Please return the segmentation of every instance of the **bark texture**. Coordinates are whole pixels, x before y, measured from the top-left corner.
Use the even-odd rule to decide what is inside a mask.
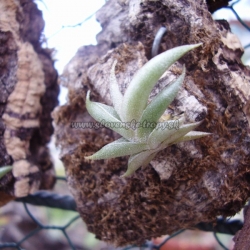
[[[110,0],[96,15],[103,29],[97,37],[98,42],[97,46],[86,46],[81,48],[67,66],[63,75],[63,82],[69,89],[69,98],[68,103],[54,112],[57,142],[61,148],[61,156],[66,168],[68,183],[76,200],[79,211],[89,230],[96,234],[97,238],[113,243],[119,246],[130,244],[142,244],[146,239],[172,233],[177,230],[191,227],[200,222],[208,222],[215,221],[217,215],[231,216],[238,212],[245,203],[250,194],[249,183],[250,158],[249,117],[249,86],[250,80],[249,69],[243,66],[240,59],[243,49],[237,37],[231,33],[227,22],[217,22],[213,20],[204,0],[194,1],[188,0],[164,1],[150,0]],[[204,43],[201,47],[191,52],[170,68],[153,91],[152,95],[158,92],[181,72],[182,65],[186,64],[187,74],[183,87],[167,112],[174,114],[185,112],[188,122],[204,120],[197,130],[214,133],[213,135],[202,139],[171,146],[163,151],[146,167],[137,171],[132,177],[123,179],[119,177],[127,168],[127,157],[96,161],[86,161],[83,156],[91,154],[118,137],[109,129],[77,129],[72,127],[72,122],[87,122],[93,120],[88,114],[85,107],[85,98],[87,90],[91,90],[93,100],[110,104],[108,80],[112,62],[117,58],[116,74],[121,91],[124,92],[134,74],[150,57],[151,47],[156,33],[161,26],[167,27],[168,33],[162,40],[160,52],[183,44]]]
[[[233,250],[248,250],[250,247],[249,230],[250,232],[250,209],[249,205],[244,208],[244,225],[242,229],[243,230],[238,231],[234,238],[233,239],[235,243],[234,248]]]
[[[54,172],[47,145],[53,132],[52,121],[50,113],[57,104],[58,87],[57,82],[57,73],[54,68],[51,56],[52,51],[41,48],[42,32],[44,25],[41,12],[37,8],[36,4],[31,0],[0,0],[0,52],[1,56],[0,67],[0,158],[0,166],[13,165],[13,171],[0,179],[0,205],[4,204],[13,198],[25,196],[42,188],[52,188],[54,181]]]

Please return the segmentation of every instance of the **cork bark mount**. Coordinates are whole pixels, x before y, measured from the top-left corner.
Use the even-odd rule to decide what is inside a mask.
[[[89,228],[98,238],[120,246],[130,244],[142,244],[145,240],[165,234],[170,234],[177,230],[191,227],[200,222],[208,222],[215,221],[217,215],[231,216],[241,209],[249,196],[249,166],[250,160],[249,153],[249,88],[250,80],[249,68],[244,67],[240,60],[243,50],[239,41],[229,30],[225,23],[213,21],[204,1],[167,1],[134,0],[128,1],[117,1],[109,0],[96,16],[104,29],[97,37],[98,45],[82,47],[64,70],[63,82],[69,89],[69,99],[67,104],[56,109],[53,115],[55,120],[57,142],[61,149],[61,154],[66,170],[69,187],[77,202],[78,210]],[[111,105],[109,94],[109,85],[108,78],[113,61],[117,58],[116,74],[120,88],[123,93],[135,73],[149,58],[154,36],[161,25],[168,28],[167,36],[162,39],[161,51],[180,45],[203,42],[203,46],[189,53],[169,69],[159,81],[152,93],[152,97],[181,73],[182,65],[186,65],[187,73],[183,86],[167,113],[175,115],[184,112],[190,122],[204,120],[197,130],[212,133],[212,136],[172,146],[162,151],[147,167],[139,169],[129,178],[121,179],[120,176],[125,172],[127,165],[127,157],[96,161],[86,161],[83,156],[90,155],[119,137],[109,129],[77,128],[75,124],[95,121],[86,113],[85,100],[87,91],[91,89],[91,100]]]
[[[50,50],[42,49],[40,39],[44,24],[41,13],[33,2],[28,0],[12,1],[6,1],[0,2],[0,10],[1,14],[0,21],[1,56],[0,95],[0,116],[1,130],[0,145],[1,149],[0,166],[13,165],[13,171],[5,176],[0,181],[0,193],[1,191],[0,205],[5,203],[10,199],[16,197],[22,197],[34,192],[42,188],[51,188],[54,183],[54,171],[46,144],[49,142],[53,129],[50,113],[57,103],[58,86],[57,85],[57,74],[54,68]]]

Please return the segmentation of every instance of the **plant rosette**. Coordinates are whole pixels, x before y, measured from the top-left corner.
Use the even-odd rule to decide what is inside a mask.
[[[86,108],[90,115],[97,121],[110,128],[122,136],[120,139],[108,144],[92,155],[84,158],[94,160],[106,159],[130,155],[127,170],[121,177],[127,177],[133,174],[139,167],[148,165],[158,152],[176,143],[197,139],[211,134],[193,130],[201,124],[201,122],[189,123],[185,123],[185,119],[184,115],[178,118],[170,119],[163,119],[164,113],[176,96],[185,78],[185,67],[183,67],[182,74],[170,84],[164,88],[148,103],[149,96],[156,83],[168,68],[189,51],[201,45],[202,44],[195,44],[193,45],[185,45],[177,47],[162,53],[148,61],[135,75],[126,90],[124,95],[120,92],[115,73],[116,60],[113,62],[109,79],[110,85],[110,94],[113,105],[113,107],[101,103],[90,101],[90,91],[88,91],[86,99]]]

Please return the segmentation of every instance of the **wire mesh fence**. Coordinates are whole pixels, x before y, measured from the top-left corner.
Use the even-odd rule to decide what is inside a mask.
[[[45,225],[42,223],[32,214],[27,205],[27,203],[23,202],[23,203],[25,210],[31,219],[36,223],[37,227],[37,228],[31,231],[25,236],[17,242],[8,242],[0,244],[0,249],[8,248],[19,249],[17,250],[22,250],[22,243],[26,241],[30,238],[35,234],[42,230],[47,230],[51,229],[53,230],[57,230],[61,231],[64,236],[67,240],[68,243],[71,248],[72,249],[76,249],[69,236],[66,231],[69,226],[81,216],[78,215],[73,218],[74,219],[69,220],[69,222],[63,226],[47,225]]]
[[[36,193],[23,198],[16,199],[15,202],[22,203],[25,211],[28,216],[36,226],[25,235],[21,236],[19,240],[15,242],[7,242],[0,236],[0,249],[15,249],[22,250],[26,249],[22,247],[25,242],[30,240],[33,236],[37,234],[41,231],[48,231],[46,232],[48,235],[50,230],[59,231],[66,241],[68,245],[68,249],[76,250],[79,249],[88,249],[80,246],[76,246],[72,240],[67,232],[70,226],[80,219],[80,217],[78,214],[69,219],[64,225],[56,225],[49,223],[47,224],[40,221],[33,213],[30,209],[31,205],[39,209],[39,206],[43,206],[48,209],[53,208],[58,208],[62,210],[71,211],[77,212],[76,205],[74,199],[69,195],[62,195],[55,193],[44,191],[40,191]],[[210,223],[200,223],[190,230],[198,229],[207,232],[213,232],[214,236],[218,243],[223,249],[227,249],[220,240],[216,233],[220,233],[233,235],[242,228],[243,224],[241,220],[226,220],[222,218],[218,218],[216,224]],[[141,249],[154,249],[159,250],[171,239],[182,233],[187,230],[181,230],[163,239],[161,243],[157,244],[153,241],[149,241],[145,242],[142,246],[132,246],[128,246],[124,248],[120,248],[121,250],[138,249],[138,247]],[[108,248],[111,249],[116,249],[114,248]]]
[[[0,249],[13,249],[24,250],[23,245],[40,232],[45,230],[48,234],[52,231],[58,231],[67,243],[69,249],[75,250],[80,249],[88,249],[87,247],[76,245],[68,233],[69,228],[73,226],[77,221],[81,221],[79,214],[77,214],[76,204],[71,195],[64,195],[44,191],[40,191],[32,195],[18,199],[14,202],[22,203],[26,214],[35,226],[28,232],[24,235],[19,235],[19,239],[14,242],[6,240],[1,236],[1,230],[4,229],[4,223],[2,227],[0,219]],[[242,228],[243,224],[242,220],[226,220],[222,218],[218,218],[216,224],[208,223],[200,223],[190,230],[198,229],[207,232],[213,232],[215,239],[222,249],[228,249],[221,241],[218,235],[218,233],[234,235]],[[47,223],[41,222],[33,212],[31,208],[40,209],[39,206],[47,207],[46,209],[56,208],[62,210],[75,212],[76,214],[63,225],[55,225],[51,223]],[[141,246],[128,246],[120,249],[124,250],[135,249],[152,249],[161,250],[164,245],[170,240],[186,231],[187,230],[181,230],[169,236],[168,236],[158,244],[153,241],[147,241]],[[249,25],[241,18],[239,13],[235,10],[234,6],[242,0],[234,1],[230,6],[224,8],[230,9],[242,26],[248,31],[250,31]],[[245,50],[250,48],[250,43],[244,46]],[[67,180],[63,177],[58,177],[58,180]],[[81,25],[84,21],[74,26]],[[34,245],[32,249],[37,249]],[[112,250],[116,248],[108,248]],[[20,211],[16,211],[17,214]]]
[[[230,5],[224,8],[227,8],[231,10],[239,22],[246,30],[250,32],[250,26],[248,26],[246,22],[242,20],[242,19],[235,9],[234,8],[235,5],[241,1],[242,0],[238,0],[234,2]],[[244,49],[246,49],[250,47],[250,43],[246,45],[245,44]]]

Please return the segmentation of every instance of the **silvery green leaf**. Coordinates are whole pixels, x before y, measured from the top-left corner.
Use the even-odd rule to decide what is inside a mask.
[[[213,134],[211,133],[204,132],[198,131],[191,131],[187,133],[187,134],[173,142],[175,144],[181,142],[197,139]]]
[[[149,61],[138,71],[129,85],[125,93],[123,101],[122,111],[123,119],[128,122],[134,119],[137,121],[139,121],[143,112],[146,107],[148,98],[150,93],[155,85],[159,79],[168,68],[175,62],[185,54],[189,51],[201,45],[202,44],[197,44],[193,45],[186,45],[177,47],[162,53],[156,56]]]
[[[0,167],[0,178],[1,178],[9,172],[11,171],[13,167],[11,166],[7,166],[3,167]]]
[[[146,167],[155,157],[160,150],[156,151],[155,153],[153,153],[143,162],[142,167]]]
[[[140,122],[143,123],[143,121],[149,121],[147,122],[157,123],[159,119],[163,114],[167,108],[174,99],[178,92],[180,87],[183,82],[185,75],[185,68],[183,68],[183,72],[182,73],[175,81],[160,92],[151,102],[146,108],[143,112]],[[147,135],[154,130],[152,129],[154,128],[149,128],[147,129],[141,126],[138,130],[138,135],[139,137],[143,137]]]
[[[127,171],[120,177],[127,177],[131,175],[139,168],[144,165],[147,165],[144,163],[147,163],[149,159],[151,162],[150,157],[153,154],[155,154],[155,151],[151,150],[148,151],[144,151],[142,152],[131,156],[128,161],[128,166]]]
[[[117,60],[115,60],[112,66],[110,74],[110,93],[112,102],[116,111],[119,115],[122,120],[121,110],[123,98],[123,96],[119,89],[119,88],[115,74],[115,67],[117,63]]]
[[[179,130],[182,125],[184,122],[184,117],[182,117],[179,119],[166,121],[164,122],[158,123],[157,127],[155,128],[149,136],[148,139],[148,143],[151,149],[154,149],[160,145],[161,143],[169,138],[171,138],[172,135],[180,133],[179,132]]]
[[[160,141],[163,142],[161,146],[161,148],[163,148],[169,146],[171,144],[175,144],[174,142],[176,141],[185,135],[189,132],[197,127],[201,124],[201,122],[197,122],[195,123],[186,124],[181,126],[180,125],[180,129],[166,138],[165,139],[161,138]]]
[[[96,120],[101,123],[105,126],[109,128],[123,136],[124,138],[129,139],[133,137],[133,131],[129,129],[122,125],[120,120],[116,112],[113,107],[96,102],[94,102],[90,101],[90,91],[88,91],[86,99],[86,107],[89,114]]]
[[[96,102],[91,102],[94,103],[95,103],[99,105],[101,109],[102,108],[105,112],[107,112],[120,121],[120,118],[118,114],[115,109],[111,106],[104,104]]]
[[[117,143],[126,142],[130,142],[128,140],[122,137],[112,142],[113,144]]]
[[[85,158],[87,159],[96,160],[112,158],[124,156],[138,153],[144,150],[147,150],[148,148],[147,144],[143,143],[127,142],[117,140],[117,141],[110,143],[105,146],[98,151],[94,154]]]

